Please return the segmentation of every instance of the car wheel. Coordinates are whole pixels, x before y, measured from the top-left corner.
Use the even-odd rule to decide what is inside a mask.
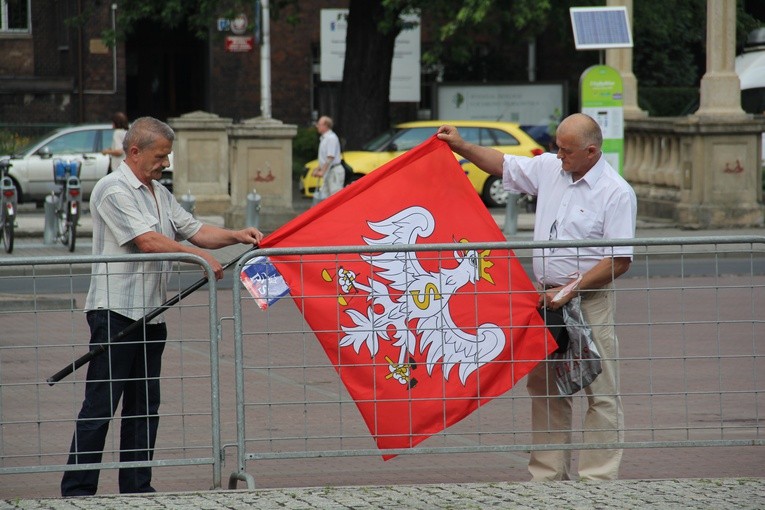
[[[483,189],[482,198],[488,207],[502,207],[506,205],[508,192],[503,187],[502,180],[495,176],[490,176],[486,181]]]

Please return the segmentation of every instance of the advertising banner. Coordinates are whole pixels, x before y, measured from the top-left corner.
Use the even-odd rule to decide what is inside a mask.
[[[623,174],[624,149],[623,85],[621,77],[617,70],[609,66],[603,65],[596,65],[585,70],[580,79],[581,111],[595,119],[600,126],[603,134],[603,153],[609,163],[618,173]]]

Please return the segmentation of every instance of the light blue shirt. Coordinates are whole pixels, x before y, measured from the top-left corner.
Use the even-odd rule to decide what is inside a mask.
[[[93,226],[93,255],[120,255],[141,253],[133,239],[152,230],[177,241],[185,240],[194,235],[201,229],[202,223],[181,207],[171,193],[156,181],[152,181],[154,195],[133,173],[124,161],[117,170],[100,179],[96,184],[90,198],[90,208]],[[136,320],[141,318],[166,301],[168,273],[171,269],[172,262],[153,261],[142,262],[94,263],[89,291],[85,303],[85,310],[107,309]],[[152,322],[163,322],[161,316]]]

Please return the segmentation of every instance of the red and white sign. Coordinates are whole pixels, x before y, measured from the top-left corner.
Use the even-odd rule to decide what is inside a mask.
[[[254,46],[254,40],[253,36],[227,36],[225,39],[225,47],[226,51],[233,52],[248,52],[253,50]]]

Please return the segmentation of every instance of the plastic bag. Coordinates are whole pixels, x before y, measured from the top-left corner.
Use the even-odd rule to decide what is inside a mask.
[[[571,395],[588,386],[593,382],[602,371],[601,358],[592,339],[592,330],[584,319],[581,309],[581,297],[577,296],[571,300],[562,307],[564,320],[569,339],[568,348],[563,352],[555,352],[549,355],[549,359],[553,364],[556,385],[560,395]]]
[[[326,198],[325,193],[326,193],[323,187],[323,183],[321,178],[319,178],[317,185],[312,198],[312,207],[317,205]]]
[[[240,279],[242,283],[257,303],[260,309],[264,310],[289,293],[289,288],[283,278],[275,267],[266,256],[258,256],[247,262],[242,269]]]

